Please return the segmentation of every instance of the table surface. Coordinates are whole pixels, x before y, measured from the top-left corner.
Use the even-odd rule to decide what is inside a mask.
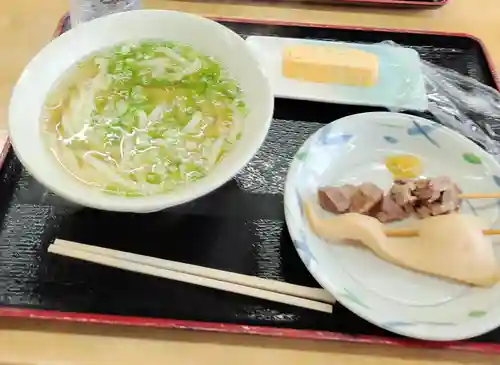
[[[230,335],[164,330],[11,319],[0,319],[0,364],[115,364],[222,364],[234,362],[240,365],[251,364],[276,364],[409,365],[426,365],[489,364],[500,363],[500,357],[447,351],[407,349],[378,346],[277,339],[240,335]],[[483,40],[493,59],[497,70],[500,65],[500,8],[497,0],[450,0],[450,4],[438,10],[411,10],[353,7],[301,5],[297,3],[275,5],[253,2],[202,2],[151,0],[143,0],[145,7],[172,9],[212,16],[264,19],[312,23],[447,31],[473,34]],[[68,0],[17,0],[4,2],[0,15],[0,53],[2,61],[0,68],[0,130],[5,128],[8,102],[11,89],[24,66],[35,53],[48,42],[61,15],[66,11]]]

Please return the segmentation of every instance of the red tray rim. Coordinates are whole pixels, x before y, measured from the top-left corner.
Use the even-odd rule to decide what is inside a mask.
[[[116,325],[173,329],[181,329],[198,331],[239,334],[247,334],[294,339],[300,339],[357,343],[387,345],[402,347],[458,350],[492,354],[500,354],[500,344],[484,343],[475,343],[467,341],[439,342],[432,342],[401,338],[393,338],[365,335],[350,335],[337,332],[295,329],[211,322],[126,316],[68,312],[61,312],[53,310],[47,310],[27,309],[11,307],[0,307],[0,317],[4,317],[63,321],[109,325]],[[373,28],[338,26],[323,24],[299,23],[276,21],[265,21],[250,19],[213,17],[213,20],[246,23],[317,27],[337,29],[351,29],[368,31],[401,32],[417,34],[427,34],[466,37],[478,42],[487,60],[488,66],[494,77],[496,88],[500,89],[494,70],[492,61],[482,41],[474,36],[468,34],[420,31],[397,29]],[[54,36],[60,35],[67,15],[66,13],[58,23]],[[0,154],[0,163],[11,145],[7,139]]]
[[[385,6],[392,5],[396,5],[404,7],[410,7],[433,8],[440,7],[448,3],[450,0],[441,0],[436,2],[428,3],[424,3],[421,1],[413,0],[415,1],[391,0],[334,0],[340,4],[344,3],[349,4],[358,4],[360,5],[364,4]]]

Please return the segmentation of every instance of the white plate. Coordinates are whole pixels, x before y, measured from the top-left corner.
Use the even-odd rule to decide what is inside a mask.
[[[332,102],[344,104],[379,106],[401,110],[405,109],[414,110],[427,110],[428,104],[419,55],[415,50],[403,47],[396,47],[385,44],[359,44],[288,38],[253,36],[249,36],[246,41],[266,74],[270,80],[274,94],[278,97],[325,102]],[[284,47],[300,43],[313,44],[347,44],[351,47],[376,54],[379,59],[379,81],[374,87],[357,87],[332,84],[326,84],[306,82],[290,79],[283,77],[281,68],[282,60],[282,51]]]
[[[385,329],[414,338],[440,341],[464,339],[480,335],[500,326],[500,284],[490,288],[478,288],[454,283],[404,269],[386,262],[376,256],[370,251],[339,243],[328,243],[313,234],[302,214],[301,203],[304,199],[315,199],[317,188],[322,185],[358,184],[369,180],[385,189],[391,186],[391,176],[384,166],[385,156],[397,154],[412,154],[418,156],[424,164],[424,176],[448,175],[466,192],[497,192],[500,188],[500,166],[495,159],[469,140],[452,130],[422,118],[402,114],[381,112],[358,114],[343,118],[322,128],[309,138],[295,155],[287,177],[285,191],[285,213],[287,225],[299,255],[315,279],[345,306],[361,317]],[[492,227],[500,227],[500,208],[497,200],[463,202],[462,211],[467,214],[477,214]],[[500,255],[500,241],[495,246],[496,253]]]

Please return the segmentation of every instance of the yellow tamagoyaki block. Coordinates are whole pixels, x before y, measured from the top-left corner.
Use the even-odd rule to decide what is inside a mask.
[[[369,87],[374,85],[378,82],[379,68],[379,64],[378,57],[374,54],[346,46],[328,45],[330,46],[308,45],[295,45],[284,48],[282,54],[282,74],[287,78],[300,80],[308,82],[325,83],[332,83],[353,86]]]

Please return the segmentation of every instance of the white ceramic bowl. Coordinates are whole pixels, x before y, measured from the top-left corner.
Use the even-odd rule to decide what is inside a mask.
[[[152,212],[193,200],[214,190],[232,178],[254,156],[266,137],[272,117],[274,100],[269,84],[242,38],[234,32],[218,23],[198,16],[172,11],[150,10],[139,10],[110,15],[81,25],[55,39],[39,52],[26,67],[13,91],[9,109],[9,127],[10,137],[16,154],[24,166],[38,181],[60,196],[81,205],[106,210],[136,212]],[[167,194],[136,198],[127,198],[104,193],[86,186],[70,175],[58,164],[41,137],[40,115],[47,94],[63,73],[79,60],[93,52],[126,41],[138,41],[145,39],[168,40],[188,44],[201,53],[216,58],[238,82],[244,93],[245,100],[249,108],[249,114],[246,119],[242,138],[232,152],[206,177]]]

